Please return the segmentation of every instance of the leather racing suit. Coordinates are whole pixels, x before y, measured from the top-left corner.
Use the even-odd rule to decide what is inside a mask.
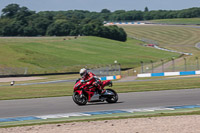
[[[104,92],[104,89],[102,89],[101,84],[100,78],[99,80],[96,76],[96,75],[91,72],[88,72],[85,77],[82,78],[82,80],[86,80],[85,81],[88,86],[93,85],[91,86],[96,86],[96,87],[100,93]]]

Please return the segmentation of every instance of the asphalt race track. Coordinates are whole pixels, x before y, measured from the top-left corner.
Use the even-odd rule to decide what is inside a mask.
[[[103,103],[90,103],[84,106],[79,106],[74,103],[71,96],[61,97],[41,98],[31,99],[9,100],[1,100],[0,103],[0,118],[16,117],[23,116],[27,116],[44,115],[53,114],[68,113],[81,112],[100,111],[104,110],[123,109],[136,109],[140,108],[161,107],[185,105],[193,105],[200,104],[200,89],[186,89],[184,90],[174,90],[158,91],[144,92],[124,93],[120,93],[119,95],[119,99],[118,103],[113,104],[109,104],[105,102]]]

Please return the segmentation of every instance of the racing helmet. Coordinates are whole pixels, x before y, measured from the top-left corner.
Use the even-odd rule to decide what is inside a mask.
[[[85,77],[87,73],[87,69],[83,68],[81,69],[80,70],[80,75],[82,78],[86,78]]]

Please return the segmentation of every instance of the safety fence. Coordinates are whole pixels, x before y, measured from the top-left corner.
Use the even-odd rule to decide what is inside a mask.
[[[0,67],[0,75],[23,75],[21,74],[26,75],[27,74],[28,68],[20,67]]]
[[[141,69],[139,73],[155,73],[168,72],[172,72],[187,71],[191,71],[200,70],[199,58],[197,57],[191,58],[187,58],[183,57],[185,58],[174,59],[176,58],[166,59],[162,59],[159,61],[155,62],[151,60],[147,62],[147,61],[145,62],[141,61]]]
[[[23,76],[30,75],[34,75],[57,74],[68,74],[66,73],[74,74],[78,74],[80,69],[82,68],[86,68],[90,71],[94,73],[98,76],[109,76],[120,75],[121,71],[121,69],[120,64],[116,63],[115,64],[101,65],[89,65],[91,64],[85,65],[81,65],[69,66],[57,67],[41,68],[37,68],[19,67],[6,67],[0,66],[0,76],[8,76],[12,75],[13,76],[18,75]]]
[[[90,69],[88,70],[98,76],[110,76],[117,75],[121,75],[121,68],[120,64],[109,64],[111,65],[101,66],[97,68]]]

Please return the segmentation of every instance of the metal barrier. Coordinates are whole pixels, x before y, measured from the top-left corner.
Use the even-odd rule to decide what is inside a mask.
[[[169,72],[186,71],[191,71],[200,70],[199,58],[198,57],[192,58],[194,59],[190,58],[190,60],[184,57],[185,58],[180,58],[175,60],[174,58],[168,59],[164,59],[166,60],[161,59],[160,61],[156,62],[155,62],[151,60],[149,62],[145,62],[141,61],[140,64],[141,62],[141,69],[140,73],[154,73]]]
[[[41,68],[37,68],[19,67],[6,67],[0,66],[0,76],[19,75],[23,76],[28,75],[48,74],[65,73],[78,73],[80,69],[84,67],[88,69],[90,71],[94,73],[95,75],[100,76],[109,76],[120,75],[121,73],[121,69],[120,64],[116,63],[115,64],[103,65],[98,65],[98,67],[95,67],[95,65],[86,65],[88,66],[82,65],[69,66],[57,67]]]
[[[120,64],[112,64],[104,66],[97,68],[89,69],[88,71],[92,72],[93,73],[97,76],[108,76],[121,75],[121,69]]]
[[[19,75],[23,74],[26,75],[28,70],[28,68],[18,67],[0,67],[0,75]]]

